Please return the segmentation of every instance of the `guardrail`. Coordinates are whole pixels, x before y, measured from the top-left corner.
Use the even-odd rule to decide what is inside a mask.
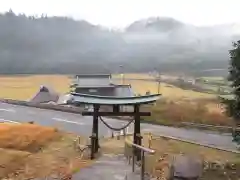
[[[159,135],[154,135],[152,138],[152,140],[156,140],[160,138],[163,138],[170,139],[183,142],[196,145],[205,147],[218,150],[228,152],[239,154],[240,154],[240,152],[237,148],[236,146],[236,149],[231,149],[222,147],[218,147],[214,145],[209,145],[202,143],[200,143],[189,140],[184,139],[171,136],[163,135],[157,134]]]
[[[240,131],[240,127],[223,126],[217,125],[201,124],[197,123],[183,122],[182,122],[183,125],[191,127],[201,128],[208,129],[212,129],[219,130],[227,132]]]
[[[136,160],[135,162],[135,157],[134,153],[136,150],[137,149],[141,151],[141,180],[144,180],[145,176],[145,153],[150,154],[155,154],[155,150],[148,148],[135,144],[134,143],[129,141],[130,140],[125,140],[125,151],[124,153],[127,158],[129,165],[131,162],[131,157],[132,159],[132,172],[136,171],[135,170],[135,166]]]

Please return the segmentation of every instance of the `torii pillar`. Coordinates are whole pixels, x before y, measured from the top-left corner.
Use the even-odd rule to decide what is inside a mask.
[[[141,130],[140,125],[140,106],[141,105],[137,104],[135,105],[134,106],[134,116],[135,120],[134,125],[134,131],[133,140],[134,144],[140,145],[141,147],[142,141],[141,131],[140,128]],[[140,160],[141,158],[141,152],[137,149],[135,149],[135,153],[133,153],[137,156],[137,160]]]
[[[134,131],[133,140],[134,144],[140,145],[141,147],[141,140],[142,140],[140,128],[140,120],[141,116],[149,116],[152,114],[149,112],[140,112],[140,105],[143,104],[148,104],[154,102],[158,99],[159,95],[160,94],[151,95],[136,97],[115,97],[97,96],[93,95],[77,94],[78,98],[80,99],[79,102],[83,103],[92,104],[94,108],[94,112],[82,112],[83,117],[84,116],[93,116],[93,123],[91,141],[91,159],[94,159],[94,154],[98,152],[99,147],[98,132],[98,117],[101,116],[127,116],[134,117],[135,120],[134,125]],[[121,106],[122,105],[130,105],[134,106],[134,112],[121,112],[119,106]],[[105,105],[112,106],[114,110],[110,111],[99,111],[101,105]],[[141,159],[141,155],[140,151],[135,148],[134,149],[134,153],[137,157],[137,161]]]

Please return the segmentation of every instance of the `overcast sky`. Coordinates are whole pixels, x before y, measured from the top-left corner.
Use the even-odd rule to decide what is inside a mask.
[[[121,28],[131,23],[136,20],[153,16],[165,16],[172,17],[184,22],[196,25],[213,25],[218,24],[240,22],[240,14],[239,10],[240,4],[240,0],[0,0],[0,11],[5,11],[11,8],[15,13],[23,12],[29,15],[45,13],[51,15],[64,15],[73,17],[76,19],[84,19],[92,23],[112,27],[119,27]]]

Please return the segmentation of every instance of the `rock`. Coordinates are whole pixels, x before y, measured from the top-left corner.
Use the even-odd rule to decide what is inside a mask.
[[[201,176],[203,171],[203,163],[202,159],[196,156],[184,155],[179,155],[175,157],[172,163],[171,172],[172,170],[171,174],[172,176],[177,177],[188,179],[197,178]]]

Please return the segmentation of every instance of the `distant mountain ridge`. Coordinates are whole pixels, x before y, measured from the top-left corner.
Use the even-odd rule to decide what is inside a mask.
[[[209,31],[216,32],[220,30],[223,31],[227,31],[231,32],[235,34],[240,34],[240,23],[235,23],[223,24],[208,26],[195,26],[190,24],[186,24],[173,18],[167,17],[151,17],[149,18],[138,20],[134,22],[125,28],[125,31],[130,32],[148,31],[153,31],[164,32],[169,31],[176,30],[180,28],[184,28],[188,27],[189,28],[193,28],[198,29],[204,31]]]
[[[134,22],[122,31],[109,30],[103,27],[93,25],[86,21],[78,21],[64,17],[52,17],[42,16],[38,18],[32,16],[28,17],[23,14],[17,15],[14,12],[10,11],[0,15],[0,73],[72,73],[90,73],[88,72],[100,73],[119,72],[119,65],[123,65],[123,70],[131,72],[143,72],[157,70],[164,72],[180,72],[189,73],[198,72],[208,69],[227,69],[228,63],[228,51],[231,47],[231,42],[240,39],[239,25],[223,25],[208,27],[198,27],[180,22],[172,18],[163,17],[155,18],[155,17]]]
[[[129,44],[136,44],[140,43],[143,44],[147,44],[144,49],[145,53],[141,50],[143,54],[150,52],[153,54],[159,52],[158,61],[161,61],[165,63],[169,62],[173,68],[174,64],[184,63],[189,69],[189,66],[196,68],[196,66],[203,68],[208,68],[203,64],[208,64],[210,68],[208,69],[227,69],[228,65],[228,51],[231,47],[232,42],[238,40],[240,36],[240,24],[227,24],[212,26],[204,26],[200,27],[189,24],[185,24],[172,18],[162,17],[156,17],[136,21],[127,27],[125,32],[126,40]],[[157,47],[155,52],[152,51]]]
[[[126,31],[129,32],[135,32],[144,31],[144,32],[148,31],[152,31],[165,32],[173,30],[181,27],[185,25],[184,24],[172,18],[163,17],[165,18],[155,17],[157,18],[152,17],[152,18],[145,19],[143,20],[139,20],[134,22],[127,27],[126,26]]]

